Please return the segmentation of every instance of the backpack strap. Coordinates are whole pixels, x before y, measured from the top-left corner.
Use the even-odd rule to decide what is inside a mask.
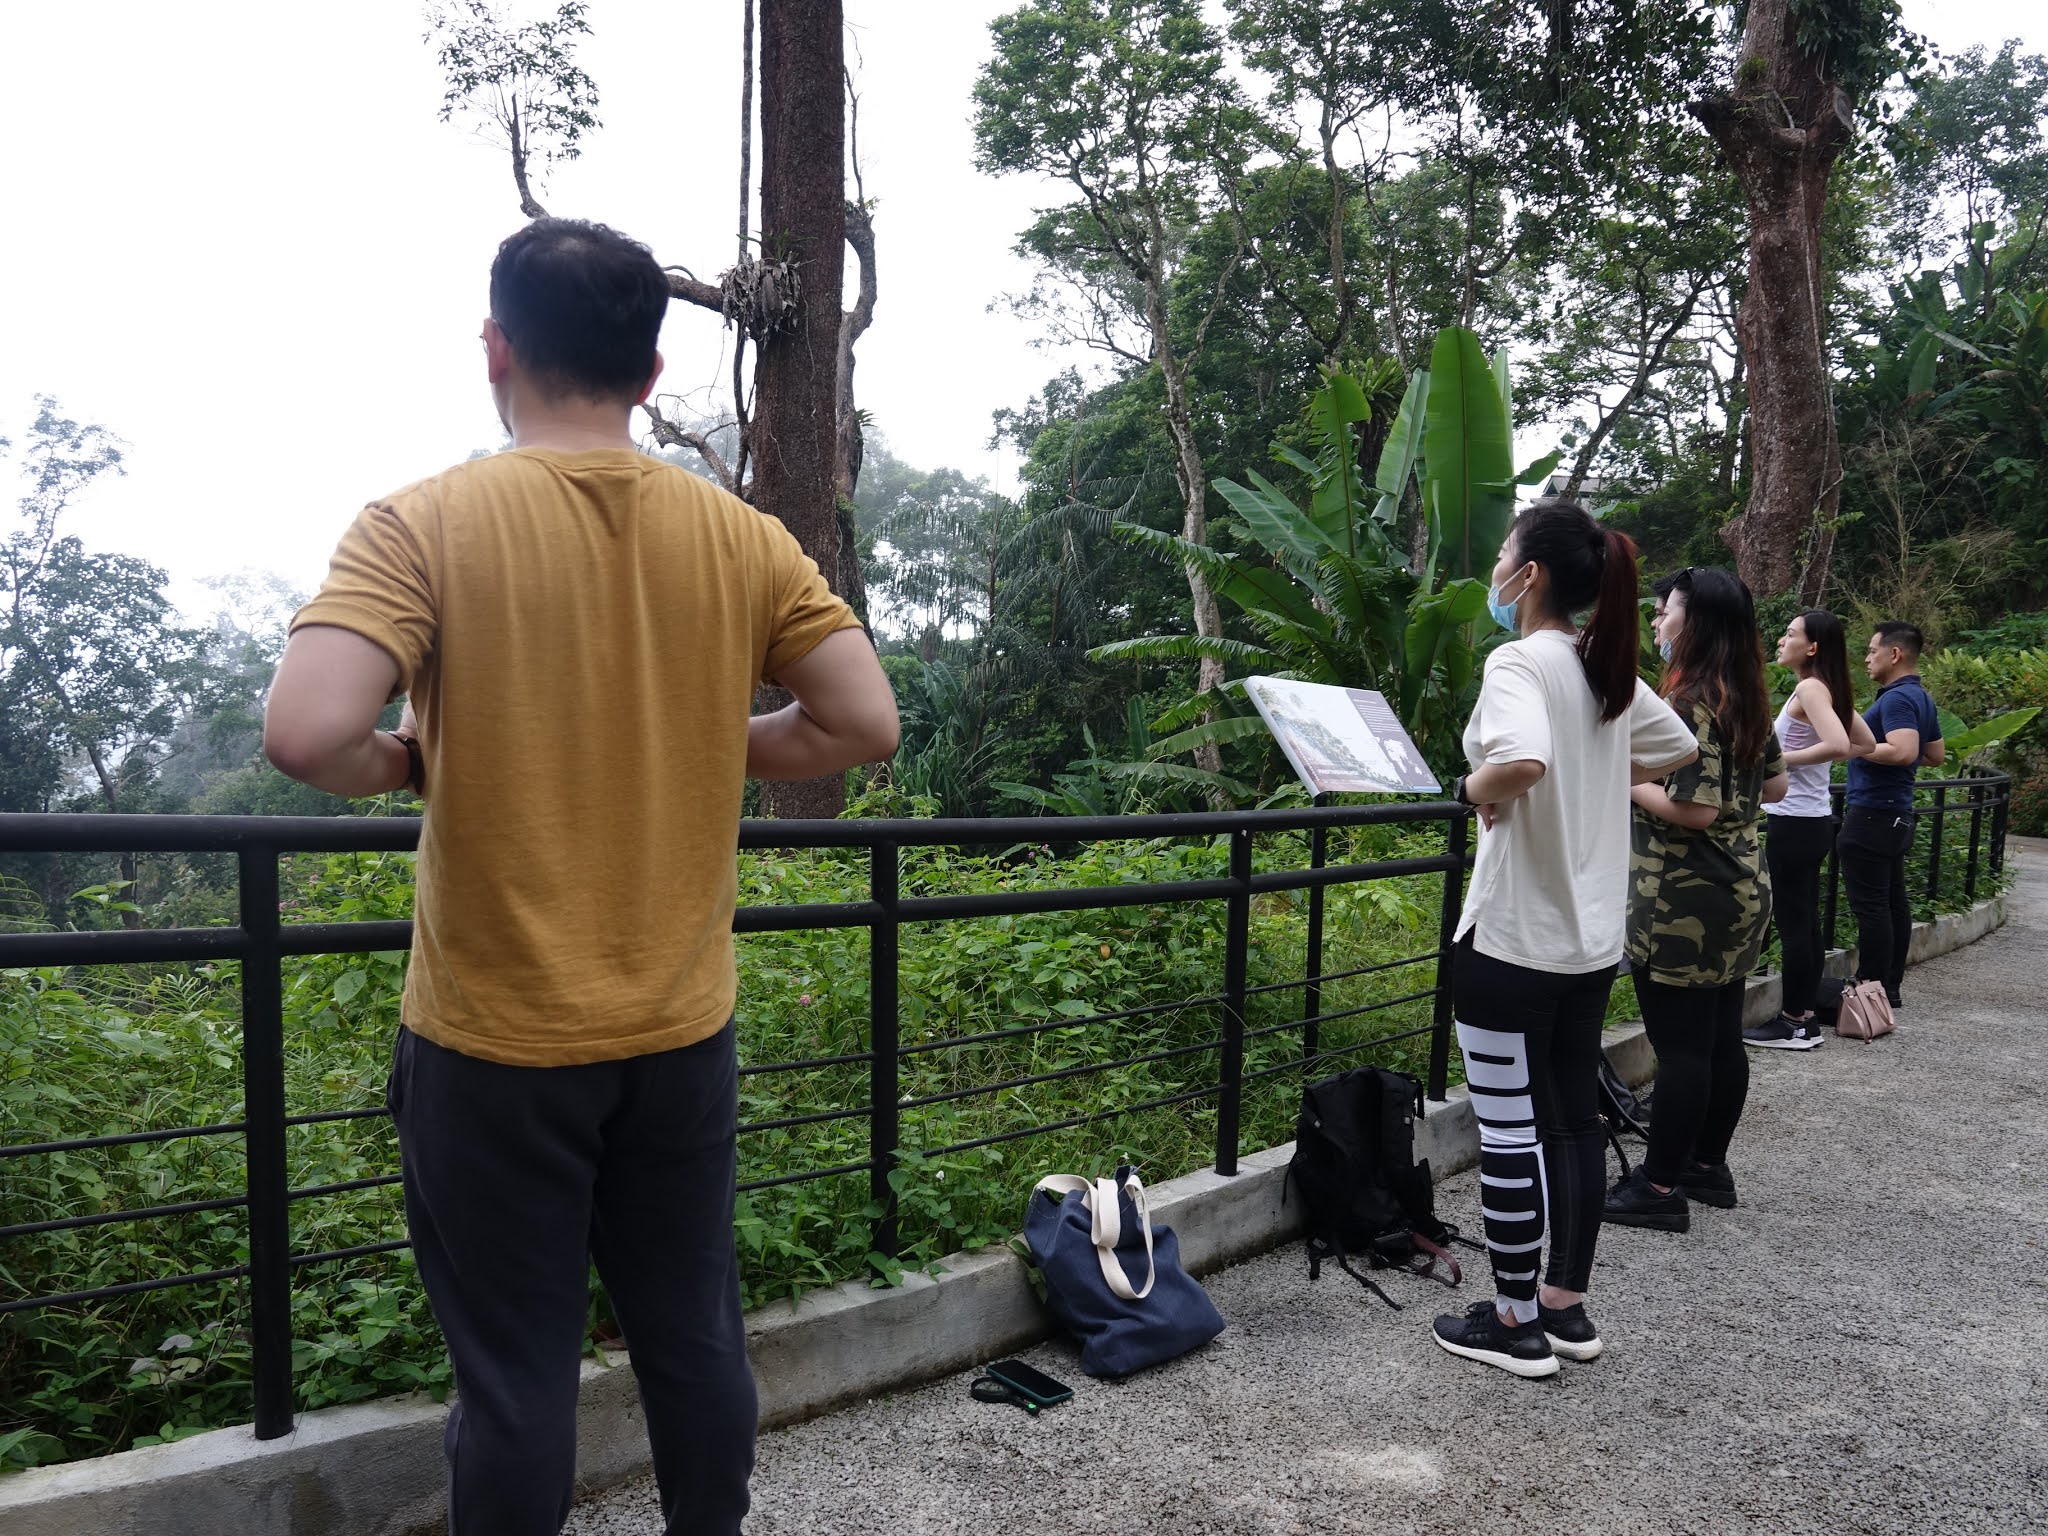
[[[1340,1252],[1332,1252],[1339,1267],[1394,1310],[1403,1310],[1401,1306],[1372,1280],[1352,1267],[1347,1258]]]

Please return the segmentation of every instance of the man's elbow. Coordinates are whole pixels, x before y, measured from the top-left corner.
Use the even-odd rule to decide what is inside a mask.
[[[893,758],[900,743],[900,719],[892,703],[884,718],[879,716],[870,722],[864,737],[862,763],[879,763]]]
[[[280,725],[272,719],[266,719],[262,741],[263,755],[270,764],[285,776],[302,782],[317,771],[318,754],[302,735]]]

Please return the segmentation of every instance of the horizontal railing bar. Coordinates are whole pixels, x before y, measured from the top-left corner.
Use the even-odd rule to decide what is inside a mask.
[[[288,1261],[290,1267],[296,1268],[311,1264],[404,1250],[410,1247],[409,1239],[395,1239],[345,1248],[292,1256]]]
[[[1209,995],[1106,1013],[1076,1017],[1063,1016],[1050,1020],[962,1037],[953,1037],[899,1047],[898,1056],[926,1053],[1041,1033],[1057,1029],[1083,1027],[1156,1013],[1176,1011],[1219,1004],[1222,1000],[1221,995]]]
[[[1247,1040],[1273,1034],[1298,1030],[1308,1023],[1329,1023],[1426,999],[1434,999],[1438,989],[1432,988],[1395,998],[1338,1011],[1321,1013],[1310,1019],[1296,1019],[1246,1032]]]
[[[318,1112],[286,1117],[283,1123],[288,1127],[304,1126],[370,1118],[388,1118],[390,1113],[386,1106],[380,1105],[353,1109]]]
[[[247,1204],[246,1196],[235,1196],[154,1207],[140,1208],[10,1225],[0,1228],[0,1239],[162,1217],[241,1207]]]
[[[1255,894],[1357,883],[1442,872],[1464,867],[1469,862],[1440,855],[1360,864],[1333,865],[1317,868],[1259,873],[1252,876],[1251,889]]]
[[[286,1200],[294,1201],[392,1185],[400,1182],[402,1175],[394,1173],[334,1183],[287,1190]]]
[[[1237,886],[1229,878],[1208,878],[1178,882],[904,898],[897,904],[902,923],[939,921],[995,916],[1072,911],[1217,900],[1236,894]]]
[[[141,1294],[182,1286],[203,1284],[245,1277],[249,1271],[247,1264],[228,1268],[154,1279],[40,1297],[19,1299],[0,1304],[0,1315],[57,1306],[71,1305],[123,1296]]]
[[[869,1160],[820,1170],[813,1170],[770,1178],[737,1183],[736,1192],[741,1193],[848,1174],[872,1172],[872,1165]]]
[[[210,928],[116,929],[40,933],[30,932],[0,934],[0,968],[117,964],[150,964],[245,959],[249,951],[247,936],[237,927]]]
[[[771,1120],[738,1124],[736,1134],[740,1135],[786,1129],[805,1125],[826,1123],[846,1119],[870,1117],[874,1111],[869,1107],[833,1110]]]
[[[873,903],[864,902],[825,903],[740,907],[734,913],[733,932],[737,935],[771,932],[800,931],[871,926],[880,916],[880,908]]]
[[[1413,1029],[1333,1048],[1246,1074],[1243,1080],[1247,1085],[1273,1076],[1319,1066],[1338,1057],[1393,1044],[1431,1034],[1434,1028],[1432,1024]]]
[[[900,1100],[899,1109],[907,1110],[1018,1089],[1124,1067],[1135,1066],[1216,1049],[1223,1043],[1219,1038],[1193,1045],[1176,1047],[1140,1056],[1082,1065],[1005,1081]]]
[[[1329,985],[1366,975],[1441,959],[1444,953],[1438,949],[1418,955],[1332,973],[1326,973],[1290,981],[1265,984],[1247,989],[1247,997],[1273,992],[1302,989],[1313,983]]]
[[[190,1137],[199,1137],[242,1133],[248,1128],[242,1121],[204,1126],[115,1134],[58,1141],[0,1146],[0,1159],[20,1156],[78,1151],[122,1145],[152,1143]]]
[[[416,848],[421,826],[419,818],[338,816],[232,816],[168,814],[120,814],[17,813],[0,816],[0,852],[233,852],[252,845],[273,847],[284,853],[407,852]]]
[[[1065,1120],[992,1135],[924,1151],[922,1155],[927,1159],[1052,1133],[1120,1117],[1189,1102],[1218,1094],[1219,1086],[1212,1084],[1199,1089],[1168,1097],[1140,1102]]]
[[[305,956],[408,951],[411,947],[413,927],[411,920],[377,920],[356,922],[285,925],[280,932],[280,951],[287,956]]]
[[[742,1066],[738,1068],[738,1076],[743,1077],[806,1070],[813,1070],[831,1066],[870,1062],[873,1056],[872,1051],[844,1055],[795,1061]]]
[[[879,842],[903,846],[963,846],[1019,843],[1034,844],[1212,836],[1242,830],[1258,833],[1308,829],[1317,825],[1338,826],[1447,821],[1467,811],[1452,801],[1424,801],[1235,812],[1163,813],[1129,816],[965,818],[846,820],[749,820],[741,823],[740,848],[748,850],[870,846]]]

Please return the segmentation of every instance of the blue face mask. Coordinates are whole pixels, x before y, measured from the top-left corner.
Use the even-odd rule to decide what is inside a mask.
[[[1488,605],[1489,613],[1496,623],[1511,634],[1518,633],[1517,610],[1519,601],[1503,603],[1500,596],[1501,589],[1507,583],[1503,582],[1488,590]]]
[[[1673,660],[1675,648],[1673,642],[1666,640],[1660,640],[1658,644],[1659,655],[1667,664]]]

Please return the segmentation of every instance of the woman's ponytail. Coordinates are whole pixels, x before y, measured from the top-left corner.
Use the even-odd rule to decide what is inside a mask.
[[[1615,721],[1630,708],[1636,690],[1639,628],[1637,551],[1632,539],[1597,521],[1579,504],[1559,498],[1539,501],[1519,516],[1511,536],[1516,563],[1535,561],[1550,575],[1550,604],[1563,619],[1591,609],[1590,617],[1576,644],[1588,682],[1599,703],[1602,723]]]
[[[1599,528],[1604,547],[1597,599],[1576,647],[1590,684],[1601,703],[1601,721],[1610,723],[1628,710],[1635,694],[1639,648],[1639,584],[1636,547],[1632,540],[1612,527]]]

